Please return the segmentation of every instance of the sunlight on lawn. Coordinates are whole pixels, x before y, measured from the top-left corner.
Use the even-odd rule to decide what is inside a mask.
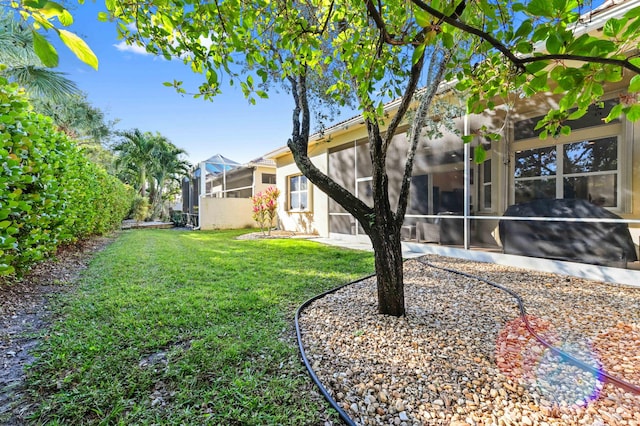
[[[315,424],[324,407],[324,402],[313,396],[311,383],[300,362],[292,331],[294,308],[314,295],[373,272],[373,254],[329,247],[305,240],[235,240],[236,236],[250,231],[185,232],[170,230],[135,230],[123,233],[117,241],[97,256],[83,275],[77,291],[57,303],[60,316],[39,350],[39,357],[29,372],[29,386],[37,411],[33,420],[39,423],[98,423],[239,424]]]

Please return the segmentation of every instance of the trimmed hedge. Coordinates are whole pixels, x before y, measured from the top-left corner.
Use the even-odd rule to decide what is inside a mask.
[[[72,242],[115,229],[130,209],[134,191],[99,166],[88,161],[74,143],[64,134],[56,130],[50,118],[36,113],[32,109],[27,98],[17,86],[0,76],[0,276],[20,272],[55,251],[59,245]]]

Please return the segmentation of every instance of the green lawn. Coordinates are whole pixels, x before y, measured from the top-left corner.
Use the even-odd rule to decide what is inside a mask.
[[[235,240],[236,236],[246,231],[190,232],[169,230],[127,231],[95,258],[79,283],[79,288],[59,302],[59,318],[45,338],[37,361],[29,372],[29,389],[38,409],[33,419],[36,424],[206,424],[305,425],[322,424],[317,417],[324,402],[312,397],[310,381],[299,359],[293,328],[293,315],[298,305],[315,294],[370,273],[373,269],[373,256],[369,253],[338,249],[303,240]]]

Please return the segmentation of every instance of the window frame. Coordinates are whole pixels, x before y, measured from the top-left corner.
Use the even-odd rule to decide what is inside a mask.
[[[277,182],[276,173],[263,173],[265,172],[261,173],[261,182],[262,184],[271,185],[275,185]],[[265,177],[268,177],[267,182],[265,182]]]
[[[287,211],[292,212],[308,212],[312,211],[311,207],[310,190],[310,183],[307,177],[302,174],[296,174],[294,175],[287,176]],[[292,196],[296,194],[299,198],[302,193],[306,193],[307,206],[303,208],[292,208]],[[306,183],[306,187],[304,190],[300,189],[293,191],[293,179],[303,179]]]
[[[479,211],[484,211],[486,212],[493,211],[494,202],[493,189],[493,182],[495,173],[493,169],[494,161],[493,163],[489,150],[487,157],[484,162],[478,165],[478,174],[480,177],[478,180],[479,185],[478,186],[479,191],[478,195],[479,203]],[[487,189],[489,192],[488,206],[486,197]],[[489,171],[489,179],[487,180],[486,172]]]
[[[537,138],[524,139],[513,143],[513,148],[510,154],[510,174],[512,182],[510,186],[510,204],[514,204],[516,200],[516,186],[518,182],[531,181],[544,181],[553,180],[555,185],[555,198],[564,198],[564,182],[565,178],[607,175],[615,174],[616,202],[615,206],[604,207],[612,211],[621,213],[626,211],[630,201],[628,193],[624,188],[628,188],[627,181],[624,176],[628,169],[627,161],[631,158],[627,155],[628,145],[626,136],[629,127],[624,123],[616,123],[595,127],[591,127],[574,131],[568,136],[562,136],[556,139],[550,139],[541,140]],[[565,146],[574,143],[585,141],[594,141],[608,138],[615,138],[617,145],[617,168],[613,170],[578,173],[564,173],[564,154]],[[549,147],[554,147],[556,154],[556,169],[555,174],[530,177],[516,177],[516,156],[518,152]]]

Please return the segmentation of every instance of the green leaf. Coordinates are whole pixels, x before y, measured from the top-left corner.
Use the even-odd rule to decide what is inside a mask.
[[[571,134],[571,127],[567,125],[565,125],[561,127],[560,132],[561,135],[568,136]]]
[[[474,161],[476,164],[480,164],[484,162],[486,159],[486,151],[482,144],[478,145],[478,146],[474,147]]]
[[[528,20],[523,21],[519,28],[517,30],[514,37],[518,38],[522,37],[526,37],[530,34],[533,29],[533,27],[532,23],[530,19],[526,19]]]
[[[529,54],[533,52],[534,48],[532,43],[528,41],[522,41],[517,43],[516,48],[515,47],[516,52],[523,54]]]
[[[526,67],[527,72],[531,74],[535,74],[547,67],[550,63],[547,61],[538,61],[528,64]]]
[[[640,91],[640,75],[636,75],[630,80],[628,91],[633,93],[636,92]]]
[[[568,120],[575,120],[580,118],[586,114],[588,110],[587,108],[578,108],[577,110],[572,113],[568,116]]]
[[[416,46],[413,53],[412,58],[412,64],[415,65],[420,60],[424,53],[425,49],[426,46],[423,44],[419,44],[421,45]]]
[[[616,37],[622,28],[623,28],[627,21],[627,19],[620,19],[610,18],[605,24],[603,28],[603,34],[609,37]]]
[[[605,123],[608,123],[617,118],[622,114],[623,110],[623,105],[621,104],[616,104],[611,110],[607,117],[604,120]]]
[[[553,17],[554,12],[552,4],[549,0],[533,0],[526,6],[526,11],[530,14],[534,16],[549,17]]]
[[[454,47],[455,42],[452,34],[447,32],[442,32],[444,33],[441,33],[442,38],[442,42],[445,48],[450,49]]]
[[[639,104],[635,104],[630,106],[626,112],[626,116],[629,121],[634,122],[639,120],[640,118],[640,106]]]
[[[50,42],[36,31],[34,30],[32,31],[33,37],[33,44],[34,50],[38,57],[42,62],[44,66],[49,67],[54,67],[58,66],[58,55],[56,50]]]
[[[547,81],[548,83],[547,73],[543,73],[535,77],[530,81],[529,85],[535,92],[539,92],[544,90],[548,88]]]
[[[414,9],[414,13],[416,21],[417,24],[424,28],[430,25],[431,25],[431,20],[432,18],[430,14],[417,6],[415,6]]]
[[[463,142],[464,143],[468,143],[472,142],[475,136],[476,135],[465,135],[461,137]]]
[[[73,18],[71,14],[61,5],[55,2],[51,1],[46,1],[40,10],[43,14],[49,18],[53,17],[57,17],[61,24],[65,26],[71,25],[73,22]]]
[[[632,19],[635,18],[640,17],[640,6],[638,6],[633,9],[629,10],[624,16],[626,18]]]
[[[551,54],[555,54],[560,53],[563,48],[563,40],[557,33],[553,33],[547,38],[546,45],[547,51]]]
[[[107,22],[108,20],[108,14],[105,12],[99,12],[98,15],[98,20],[101,22]]]
[[[57,31],[64,44],[83,62],[97,70],[98,68],[98,59],[94,53],[86,43],[86,42],[72,32],[66,30],[58,29]]]

